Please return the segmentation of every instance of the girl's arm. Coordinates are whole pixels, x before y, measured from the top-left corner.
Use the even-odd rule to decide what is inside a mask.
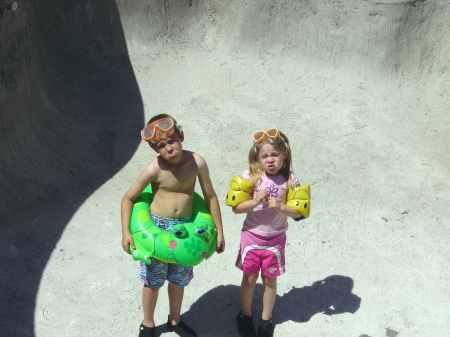
[[[217,245],[216,252],[221,253],[225,250],[225,242],[223,232],[223,228],[220,208],[218,198],[213,187],[209,172],[208,166],[204,160],[199,154],[195,154],[195,159],[197,163],[199,170],[199,181],[206,204],[213,218],[214,222],[216,226],[217,234]]]
[[[298,212],[293,208],[287,205],[281,203],[274,197],[269,197],[268,200],[268,208],[274,209],[287,216],[292,218],[296,218],[301,217],[301,214]]]
[[[249,200],[245,201],[234,207],[232,207],[233,213],[238,214],[247,213],[252,210],[256,207],[261,204],[264,199],[266,199],[268,193],[266,189],[262,189],[257,192],[257,193],[254,199]]]

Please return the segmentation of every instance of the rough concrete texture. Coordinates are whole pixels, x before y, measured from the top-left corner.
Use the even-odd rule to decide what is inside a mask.
[[[136,336],[142,318],[137,263],[121,250],[119,206],[122,195],[155,154],[139,138],[139,129],[155,113],[172,113],[183,125],[186,134],[185,147],[206,157],[216,191],[223,201],[231,177],[245,170],[251,131],[276,126],[289,135],[296,174],[312,188],[312,210],[310,219],[291,224],[288,232],[287,273],[279,278],[278,297],[274,310],[275,336],[400,336],[444,336],[448,333],[450,226],[448,201],[450,172],[449,89],[450,4],[445,0],[283,1],[215,0],[211,1],[85,0],[76,1],[22,0],[14,12],[0,8],[0,127],[1,313],[0,326],[1,336]],[[185,295],[182,318],[196,329],[199,336],[238,336],[234,320],[239,308],[240,272],[234,266],[243,215],[236,216],[221,202],[227,245],[226,251],[199,265]],[[167,294],[161,291],[156,313],[157,335],[172,336],[164,326],[168,311]],[[254,323],[261,314],[260,284],[254,302]]]

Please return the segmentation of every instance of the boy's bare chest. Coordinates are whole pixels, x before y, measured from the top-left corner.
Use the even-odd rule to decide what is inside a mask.
[[[186,192],[194,189],[196,180],[197,173],[197,169],[191,165],[187,165],[176,169],[166,170],[161,171],[159,179],[159,188],[162,189],[172,191],[184,191]]]

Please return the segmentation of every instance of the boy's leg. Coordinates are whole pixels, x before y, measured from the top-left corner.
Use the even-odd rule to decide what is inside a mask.
[[[168,318],[167,326],[169,330],[174,332],[181,336],[192,337],[198,337],[195,331],[185,323],[181,319],[180,315],[183,298],[184,292],[184,287],[179,287],[175,285],[171,282],[169,282],[168,290],[170,311]]]
[[[172,282],[169,282],[168,285],[169,309],[170,307],[170,321],[172,325],[174,325],[178,324],[181,320],[180,316],[181,312],[181,308],[184,294],[184,287],[179,287],[175,286]]]
[[[144,315],[144,319],[142,324],[147,327],[155,327],[154,316],[155,309],[159,293],[159,288],[152,288],[146,285],[144,285],[142,293],[142,304]]]
[[[168,265],[168,269],[167,280],[169,281],[168,288],[169,305],[170,313],[170,318],[171,324],[177,325],[181,320],[181,309],[184,293],[184,289],[190,282],[193,277],[193,267],[188,267],[184,266],[174,263]]]
[[[159,293],[159,289],[164,285],[165,280],[167,277],[168,264],[164,262],[157,260],[152,257],[150,266],[142,262],[140,264],[140,271],[139,278],[144,284],[142,295],[142,305],[144,316],[143,325],[150,328],[155,327],[154,314]]]
[[[255,285],[259,275],[259,273],[254,274],[250,273],[243,272],[243,277],[241,282],[240,293],[241,304],[242,312],[245,316],[252,317],[252,302],[254,294]]]
[[[181,320],[181,309],[184,293],[184,289],[189,283],[193,276],[193,268],[171,263],[169,267],[168,278],[169,283],[168,288],[168,292],[170,313],[168,317],[167,327],[171,331],[173,331],[179,335],[195,337],[197,336],[196,332]]]
[[[262,320],[268,320],[272,318],[272,313],[277,293],[277,277],[269,277],[262,275],[261,276],[263,283],[263,305]]]

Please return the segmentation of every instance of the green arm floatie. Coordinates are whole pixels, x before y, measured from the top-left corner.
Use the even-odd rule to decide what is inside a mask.
[[[303,217],[308,218],[310,213],[310,185],[309,184],[302,186],[296,186],[289,189],[287,194],[286,205],[287,205],[293,208],[303,216]]]
[[[252,183],[248,180],[236,175],[232,179],[230,183],[230,189],[227,194],[226,199],[226,205],[234,207],[243,202],[251,199],[251,194],[254,187]]]
[[[194,192],[193,203],[193,222],[173,226],[169,231],[164,230],[156,226],[152,220],[150,214],[150,205],[154,196],[150,184],[135,201],[133,206],[130,223],[130,229],[136,248],[129,247],[134,260],[141,260],[147,264],[151,263],[150,257],[152,256],[159,260],[171,263],[178,263],[185,266],[194,266],[207,259],[215,252],[217,241],[217,234],[215,225],[204,200],[200,195]]]

